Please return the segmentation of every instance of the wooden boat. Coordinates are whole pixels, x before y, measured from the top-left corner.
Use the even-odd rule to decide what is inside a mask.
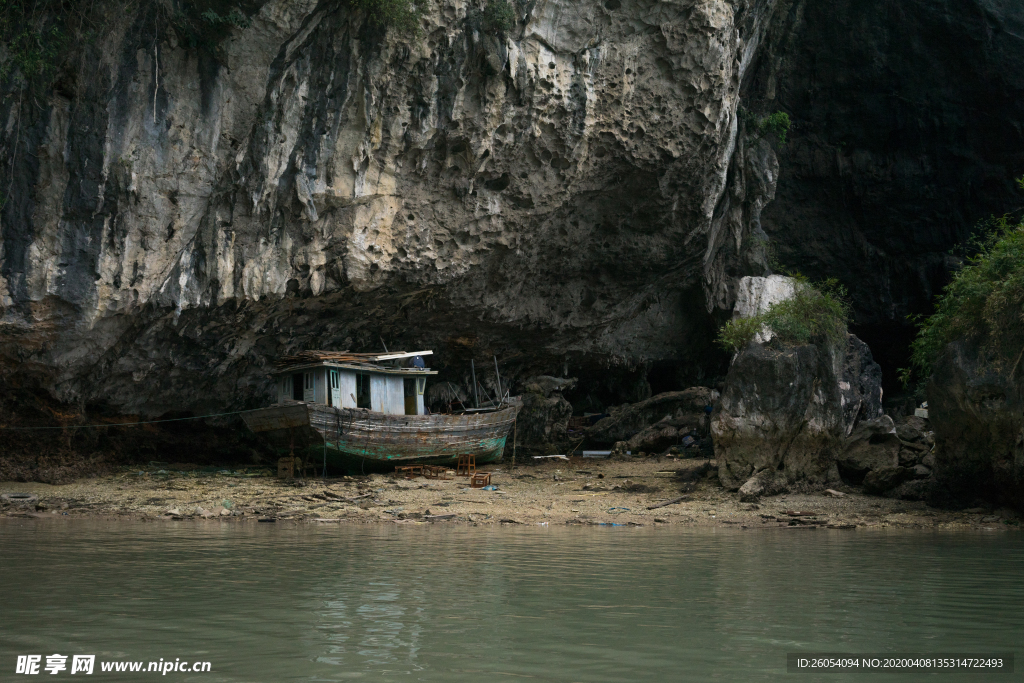
[[[500,460],[522,401],[509,397],[490,409],[470,410],[454,414],[427,414],[423,404],[425,378],[436,373],[424,367],[388,367],[379,363],[419,358],[431,352],[380,354],[332,354],[315,352],[284,360],[278,372],[278,405],[242,414],[247,427],[267,440],[282,455],[294,455],[332,469],[355,473],[393,469],[396,465],[419,464],[455,465],[461,455],[474,455],[478,465]]]

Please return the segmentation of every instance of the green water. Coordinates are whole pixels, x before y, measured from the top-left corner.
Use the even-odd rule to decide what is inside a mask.
[[[0,680],[78,680],[67,671],[37,678],[14,675],[18,654],[95,654],[98,660],[210,660],[210,673],[103,673],[98,670],[87,680],[262,681],[563,681],[567,682],[849,680],[849,675],[786,674],[787,651],[908,653],[1013,652],[1024,636],[1024,550],[1020,534],[830,531],[775,531],[509,527],[296,526],[249,524],[47,522],[0,520]],[[1021,674],[868,674],[855,680],[1020,680]]]

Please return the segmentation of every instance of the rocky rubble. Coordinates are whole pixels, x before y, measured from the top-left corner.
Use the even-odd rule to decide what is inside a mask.
[[[719,399],[718,391],[705,387],[692,387],[682,391],[662,393],[640,402],[608,408],[608,416],[601,419],[586,430],[586,439],[592,444],[606,446],[622,443],[620,449],[634,452],[660,453],[681,442],[685,436],[693,432],[703,434],[707,432],[709,418],[707,410]]]

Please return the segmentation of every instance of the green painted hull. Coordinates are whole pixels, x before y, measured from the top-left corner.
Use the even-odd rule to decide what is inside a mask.
[[[314,445],[308,447],[301,453],[295,453],[307,459],[315,469],[326,464],[328,471],[352,474],[393,471],[396,465],[409,464],[438,465],[456,467],[459,455],[427,456],[415,459],[388,457],[387,452],[377,457],[370,457],[362,453],[339,449],[334,443],[328,442],[319,448]],[[500,438],[491,451],[477,454],[475,461],[479,465],[500,461],[503,455],[506,438]],[[287,450],[278,448],[279,455],[285,456],[289,454]]]
[[[364,410],[340,409],[318,404],[293,403],[250,412],[242,416],[250,428],[264,437],[283,455],[294,454],[330,470],[354,473],[393,470],[396,465],[411,464],[455,465],[461,455],[474,455],[477,465],[500,461],[518,410],[518,403],[498,411],[458,415],[387,415]]]

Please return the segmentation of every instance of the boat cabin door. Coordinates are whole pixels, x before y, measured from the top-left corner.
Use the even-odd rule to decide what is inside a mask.
[[[329,382],[328,386],[329,390],[329,405],[336,407],[341,407],[340,373],[336,370],[329,370]]]
[[[303,395],[303,401],[311,403],[315,401],[314,382],[314,374],[311,370],[303,373],[304,388]]]

